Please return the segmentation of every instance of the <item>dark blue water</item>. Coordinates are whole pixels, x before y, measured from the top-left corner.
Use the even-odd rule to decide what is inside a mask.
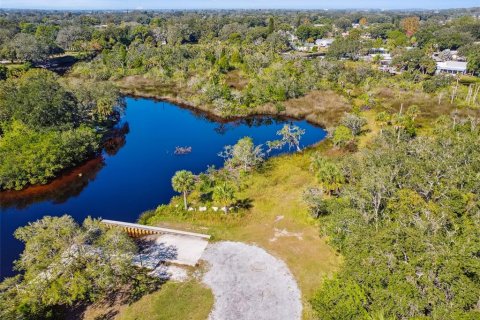
[[[123,138],[118,138],[115,146],[104,152],[103,157],[92,161],[46,187],[41,188],[35,192],[14,193],[13,197],[0,198],[0,250],[1,265],[0,277],[12,275],[12,264],[22,250],[22,244],[11,236],[16,229],[43,216],[68,214],[80,221],[89,216],[134,222],[142,212],[168,202],[174,193],[171,187],[171,178],[177,170],[186,169],[199,173],[206,170],[208,165],[222,166],[223,160],[218,155],[225,145],[232,144],[244,136],[250,136],[256,144],[263,144],[267,141],[277,139],[276,132],[286,123],[293,123],[307,131],[300,142],[305,147],[324,139],[327,132],[304,121],[281,120],[262,117],[225,123],[214,122],[201,115],[165,102],[156,102],[152,100],[127,98],[127,110],[121,122],[128,123],[129,130]],[[177,156],[173,153],[176,146],[192,146],[192,153],[182,156]]]

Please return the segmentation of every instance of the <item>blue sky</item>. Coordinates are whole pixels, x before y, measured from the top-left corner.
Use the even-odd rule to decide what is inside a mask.
[[[0,8],[20,8],[43,9],[193,9],[216,8],[287,8],[312,9],[359,8],[399,9],[406,8],[420,8],[433,9],[480,6],[480,0],[366,0],[338,0],[334,1],[330,0],[66,0],[62,1],[56,0],[0,0]]]

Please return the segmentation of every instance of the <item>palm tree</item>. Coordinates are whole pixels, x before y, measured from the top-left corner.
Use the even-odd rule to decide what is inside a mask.
[[[192,191],[194,187],[195,181],[195,177],[193,173],[189,171],[185,170],[181,170],[176,172],[172,179],[172,186],[175,191],[181,193],[183,193],[185,210],[187,210],[187,196],[188,192]]]
[[[226,208],[235,198],[235,191],[233,187],[229,184],[225,182],[216,186],[215,187],[213,191],[213,196],[214,200],[219,202],[225,206]]]
[[[337,192],[345,181],[345,179],[340,169],[334,163],[323,157],[318,154],[315,154],[312,159],[311,169],[315,172],[319,182],[322,186],[323,190],[327,195],[331,195],[333,192]]]

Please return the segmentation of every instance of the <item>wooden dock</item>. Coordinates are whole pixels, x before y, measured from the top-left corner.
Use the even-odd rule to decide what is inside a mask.
[[[172,229],[159,227],[155,227],[138,224],[118,221],[112,220],[108,220],[104,219],[100,221],[110,227],[117,227],[121,228],[131,236],[134,237],[138,237],[150,235],[163,234],[167,234],[185,236],[200,238],[205,239],[210,239],[210,235],[184,231]]]

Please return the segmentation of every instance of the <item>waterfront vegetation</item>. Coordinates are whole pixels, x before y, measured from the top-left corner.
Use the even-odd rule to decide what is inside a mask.
[[[105,299],[114,293],[126,295],[127,300],[134,301],[144,294],[155,290],[161,284],[158,279],[148,276],[145,271],[132,266],[132,259],[137,250],[136,243],[121,230],[113,228],[109,229],[98,220],[87,218],[80,226],[69,216],[65,215],[61,217],[46,217],[19,229],[15,233],[15,237],[25,244],[25,249],[15,265],[20,274],[14,277],[5,279],[0,285],[0,315],[2,319],[57,319],[65,314],[63,308],[85,303],[90,303]]]
[[[106,133],[119,119],[123,106],[119,92],[171,99],[222,117],[241,116],[258,113],[304,117],[329,129],[329,139],[300,151],[301,129],[288,126],[279,131],[279,140],[257,147],[248,136],[223,150],[224,168],[211,168],[198,175],[180,170],[172,179],[173,188],[182,195],[139,217],[140,223],[174,227],[212,234],[214,241],[229,240],[256,244],[285,261],[301,288],[305,319],[477,319],[480,315],[480,125],[479,118],[480,26],[477,9],[433,12],[236,12],[190,12],[72,13],[68,16],[45,12],[28,15],[21,12],[0,16],[0,57],[16,62],[0,70],[0,189],[20,189],[31,184],[44,184],[59,173],[99,152]],[[99,301],[116,288],[131,286],[134,300],[158,285],[139,269],[126,268],[126,260],[136,249],[128,238],[89,219],[80,227],[67,217],[46,218],[18,230],[16,236],[27,245],[16,265],[24,274],[5,280],[0,287],[0,316],[3,320],[54,317],[59,307]],[[194,280],[182,284],[168,283],[129,306],[121,306],[119,319],[206,317],[214,301],[210,291]],[[453,59],[452,51],[466,59],[469,76],[435,74],[434,50],[445,60]],[[47,65],[52,55],[74,51],[78,61],[64,77],[36,67]],[[305,44],[327,35],[335,39],[331,46],[304,54],[298,51],[291,35],[295,35]],[[360,57],[385,48],[391,52],[393,72],[380,71],[378,58],[366,62]],[[287,145],[298,152],[267,159],[268,151]],[[65,254],[81,248],[89,248],[87,254],[70,255],[65,265]],[[210,210],[213,206],[232,208],[228,213]],[[95,268],[99,259],[108,258],[101,269]],[[96,254],[98,249],[109,253],[105,256]]]
[[[32,184],[45,184],[65,169],[79,164],[99,152],[103,134],[117,121],[122,110],[122,102],[118,92],[113,86],[106,84],[83,83],[81,87],[71,86],[51,71],[39,69],[32,69],[16,77],[10,77],[0,85],[0,155],[0,190],[14,189],[18,190]]]
[[[207,232],[213,236],[214,241],[230,240],[256,244],[285,261],[298,282],[301,291],[307,318],[313,318],[308,302],[325,277],[333,274],[338,267],[341,259],[319,234],[317,221],[310,216],[308,208],[302,199],[303,187],[316,185],[315,177],[310,172],[310,156],[314,150],[306,150],[305,152],[268,159],[261,170],[243,176],[240,181],[240,186],[235,193],[239,203],[250,209],[239,209],[235,212],[227,214],[212,211],[198,212],[180,210],[183,204],[181,197],[174,198],[170,206],[161,206],[155,210],[147,212],[139,218],[141,223],[166,226],[200,232]],[[202,194],[202,182],[198,182],[196,190],[190,194],[190,205],[197,208],[205,204]],[[215,171],[214,175],[221,181],[223,173]],[[314,149],[327,149],[328,143]]]

